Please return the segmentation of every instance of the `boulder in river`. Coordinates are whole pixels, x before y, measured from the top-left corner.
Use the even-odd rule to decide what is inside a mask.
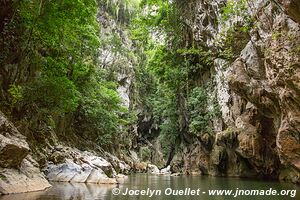
[[[160,173],[163,174],[171,174],[171,167],[169,164],[167,167],[160,170]]]
[[[149,173],[154,174],[160,174],[160,171],[157,166],[152,164],[148,164],[147,168]]]
[[[121,163],[117,157],[110,158],[114,163],[113,165],[108,161],[102,157],[94,153],[87,151],[81,151],[75,148],[63,147],[58,149],[56,148],[52,155],[60,155],[62,158],[60,163],[49,162],[45,170],[47,177],[50,181],[63,182],[79,182],[83,183],[106,184],[118,184],[123,178],[115,170],[114,166],[118,166],[118,171],[127,172],[131,169],[126,163]]]

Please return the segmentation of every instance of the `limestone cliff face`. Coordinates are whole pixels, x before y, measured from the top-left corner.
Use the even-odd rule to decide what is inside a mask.
[[[204,135],[197,139],[193,145],[183,145],[173,159],[172,164],[173,171],[193,172],[216,175],[233,176],[257,176],[283,179],[300,183],[300,92],[299,49],[300,44],[299,7],[297,1],[257,1],[247,2],[247,15],[254,19],[253,24],[248,32],[235,34],[233,40],[233,59],[225,59],[220,56],[215,57],[214,66],[199,79],[211,80],[215,83],[212,93],[216,93],[223,116],[214,123],[215,136]],[[210,1],[194,0],[185,6],[187,21],[189,25],[188,35],[192,35],[192,40],[199,42],[218,54],[223,51],[218,42],[222,39],[224,32],[244,19],[237,16],[228,19],[224,22],[220,22],[222,7],[226,6],[226,1]],[[210,79],[206,78],[208,72]]]
[[[101,26],[100,37],[103,42],[99,48],[98,60],[99,62],[99,68],[106,68],[109,72],[108,76],[111,80],[118,84],[117,91],[122,101],[122,106],[127,109],[130,113],[134,114],[134,112],[141,112],[136,106],[136,97],[134,85],[135,85],[136,79],[135,73],[136,67],[139,63],[138,55],[136,54],[137,48],[130,36],[130,16],[129,11],[123,8],[119,11],[119,16],[112,12],[110,6],[115,6],[113,2],[110,2],[111,5],[107,4],[100,4],[98,12],[97,20]],[[136,147],[136,139],[138,136],[137,125],[133,124],[128,130],[125,126],[121,128],[123,131],[119,139],[120,145],[115,144],[116,149],[120,150],[122,147],[129,150],[132,146]]]
[[[134,54],[129,52],[134,50],[133,42],[131,40],[129,36],[129,26],[128,22],[121,20],[122,16],[114,16],[109,13],[109,7],[100,4],[97,19],[101,27],[100,38],[104,41],[99,49],[99,57],[98,57],[100,65],[99,67],[108,69],[111,73],[111,78],[116,80],[119,84],[118,91],[123,101],[123,105],[127,108],[129,108],[131,103],[130,97],[131,87],[134,81],[134,66],[137,62]]]
[[[119,142],[115,144],[116,150],[109,153],[104,151],[99,145],[90,140],[83,141],[72,130],[73,117],[71,116],[60,119],[56,129],[43,122],[35,124],[35,120],[39,121],[38,116],[27,119],[21,122],[14,122],[18,129],[0,111],[0,195],[5,194],[36,191],[44,189],[51,186],[48,181],[91,183],[98,184],[116,184],[122,182],[125,176],[118,173],[128,174],[137,162],[133,161],[130,156],[121,153],[120,149],[127,145],[130,145],[131,133],[126,130],[120,135]],[[100,3],[98,13],[97,20],[101,27],[100,38],[102,42],[98,50],[99,70],[106,68],[109,73],[107,79],[118,84],[118,91],[124,107],[130,109],[132,103],[130,99],[132,82],[134,81],[134,73],[133,66],[137,59],[131,53],[133,46],[132,42],[129,38],[127,19],[122,15],[116,16],[109,10],[109,6]],[[12,80],[18,80],[19,76],[23,78],[20,82],[25,82],[32,76],[29,74],[23,74],[23,70],[16,67],[5,67],[0,69],[0,78],[3,85],[8,87]],[[65,138],[61,137],[67,131],[69,135]],[[4,91],[0,91],[2,98]],[[0,18],[2,20],[2,12]]]

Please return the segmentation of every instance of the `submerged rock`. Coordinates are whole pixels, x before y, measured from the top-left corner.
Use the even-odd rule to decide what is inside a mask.
[[[181,176],[181,173],[174,173],[169,176]]]

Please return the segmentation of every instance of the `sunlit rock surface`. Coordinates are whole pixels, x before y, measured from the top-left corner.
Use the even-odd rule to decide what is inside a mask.
[[[65,182],[93,183],[98,184],[116,184],[118,183],[117,179],[121,176],[117,176],[117,172],[112,164],[102,157],[95,155],[97,154],[86,151],[83,152],[77,149],[68,147],[62,147],[60,148],[56,148],[52,155],[54,154],[57,155],[59,154],[62,159],[55,163],[50,161],[44,171],[50,181]],[[113,160],[115,166],[119,166],[118,171],[121,173],[130,171],[131,167],[125,163],[114,156],[110,155],[111,156],[110,160]]]

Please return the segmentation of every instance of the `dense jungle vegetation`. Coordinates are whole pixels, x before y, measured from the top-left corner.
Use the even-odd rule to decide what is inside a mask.
[[[62,132],[66,138],[69,132],[76,132],[82,137],[97,142],[100,146],[108,148],[114,145],[113,141],[118,140],[120,134],[126,132],[130,133],[132,124],[137,123],[136,108],[142,107],[145,112],[151,113],[155,122],[159,127],[161,139],[167,152],[176,142],[188,140],[187,135],[213,134],[210,124],[213,117],[217,117],[220,113],[215,97],[209,96],[207,92],[213,83],[199,83],[196,78],[211,67],[214,57],[219,56],[212,52],[203,44],[195,42],[189,37],[186,24],[182,21],[181,12],[181,1],[152,0],[115,0],[111,1],[99,0],[67,0],[63,1],[53,0],[32,1],[28,0],[1,1],[1,4],[1,88],[1,106],[2,110],[17,121],[29,121],[37,131],[35,134],[44,134],[45,127]],[[134,69],[136,79],[132,92],[132,101],[135,103],[128,108],[124,107],[117,91],[119,85],[113,67],[108,67],[103,65],[98,49],[106,45],[110,45],[116,54],[123,54],[127,56],[136,58]],[[107,11],[130,32],[130,39],[134,42],[131,49],[122,48],[121,39],[116,36],[109,41],[100,34],[101,27],[97,21],[99,7]],[[223,10],[227,18],[234,11],[230,6]]]

